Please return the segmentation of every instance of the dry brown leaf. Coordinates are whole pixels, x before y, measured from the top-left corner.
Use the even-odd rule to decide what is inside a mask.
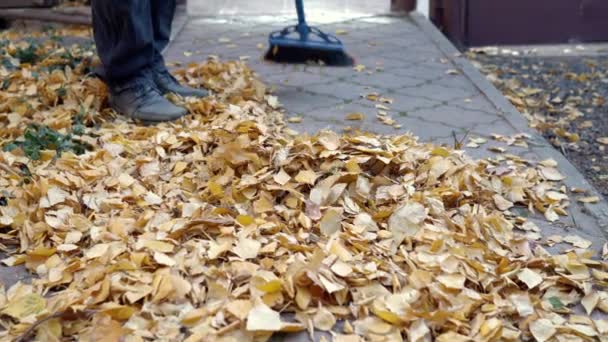
[[[565,178],[556,168],[552,167],[542,166],[543,167],[539,167],[539,169],[541,173],[544,178],[550,181],[560,181],[565,179]]]
[[[365,116],[363,115],[365,114],[357,112],[355,113],[350,113],[345,116],[345,118],[346,120],[357,121],[363,120]]]
[[[528,268],[525,268],[519,272],[517,276],[519,280],[523,282],[527,285],[528,289],[532,289],[542,283],[543,279],[541,275],[537,272]]]
[[[449,274],[447,275],[440,275],[436,278],[441,284],[450,289],[455,289],[459,290],[463,288],[466,278],[464,275],[458,274]]]
[[[342,214],[342,210],[334,208],[329,208],[325,213],[322,218],[320,222],[320,228],[322,235],[329,236],[341,230]]]
[[[172,258],[163,253],[159,252],[155,252],[154,255],[154,260],[158,263],[162,265],[171,267],[172,266],[176,265],[176,261]]]
[[[608,137],[601,137],[596,139],[598,143],[605,145],[608,145]]]
[[[507,200],[503,197],[500,195],[497,194],[493,196],[494,202],[495,203],[497,208],[502,211],[505,211],[513,207],[514,205],[513,203]]]
[[[256,240],[248,238],[241,238],[233,249],[232,251],[242,259],[253,259],[257,257],[259,253],[261,247],[261,243]]]
[[[45,309],[46,305],[46,301],[43,297],[35,293],[31,293],[14,299],[8,302],[6,306],[2,309],[2,313],[10,316],[16,319],[20,320],[29,316],[39,314]]]
[[[317,311],[313,317],[313,324],[316,329],[323,331],[331,331],[336,323],[336,319],[334,315],[330,311],[323,307],[320,307]]]
[[[247,331],[277,331],[281,330],[283,324],[281,321],[279,312],[274,311],[263,303],[259,303],[252,308],[247,316],[247,322],[246,327]]]
[[[594,310],[598,304],[600,299],[600,296],[598,292],[593,291],[585,296],[581,301],[581,303],[588,315],[592,315],[591,314]]]
[[[582,197],[577,199],[578,202],[585,203],[598,203],[600,200],[601,199],[597,196],[590,196],[588,197]]]
[[[409,341],[416,342],[427,341],[430,337],[431,332],[424,320],[420,319],[413,322],[408,331]]]
[[[288,183],[291,179],[291,178],[282,168],[278,173],[274,175],[273,179],[280,185],[284,185]]]
[[[317,178],[317,176],[314,171],[310,170],[301,170],[294,178],[296,182],[312,185],[314,185],[315,182]]]
[[[235,300],[228,303],[226,307],[228,312],[229,312],[241,320],[245,320],[249,314],[250,310],[252,309],[252,305],[250,300]]]
[[[581,237],[576,235],[569,235],[565,237],[564,236],[563,241],[564,241],[571,244],[576,247],[585,249],[589,248],[592,244],[592,242]]]
[[[394,237],[396,243],[399,244],[407,237],[412,237],[422,228],[422,224],[427,216],[427,209],[422,205],[416,202],[412,202],[406,204],[399,208],[390,216],[388,225]]]
[[[366,66],[361,64],[355,65],[353,69],[357,72],[363,72],[366,68]]]
[[[515,307],[518,313],[522,317],[526,317],[531,315],[534,313],[534,309],[532,303],[528,294],[523,292],[513,294],[509,296],[510,301]]]

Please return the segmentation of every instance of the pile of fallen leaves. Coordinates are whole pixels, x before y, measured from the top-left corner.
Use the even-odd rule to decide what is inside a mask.
[[[577,166],[601,193],[608,196],[608,158],[605,151],[608,146],[608,121],[606,117],[606,97],[608,93],[608,62],[605,56],[598,56],[585,58],[565,55],[549,57],[536,55],[534,50],[515,51],[503,48],[487,47],[469,50],[467,56],[527,119],[531,127],[536,129]]]
[[[530,126],[542,132],[552,132],[550,139],[554,145],[573,144],[579,142],[580,136],[571,128],[584,129],[592,127],[592,122],[585,119],[585,112],[590,112],[597,108],[604,106],[606,102],[601,90],[606,81],[605,66],[596,61],[590,60],[585,60],[586,69],[578,73],[571,70],[563,63],[540,62],[536,64],[523,58],[512,64],[505,63],[501,65],[491,64],[486,60],[499,53],[496,48],[483,48],[470,50],[467,55],[492,83],[504,93],[506,98],[528,119]],[[536,83],[547,83],[547,88],[543,89],[532,86]],[[554,66],[550,71],[546,72],[549,66]],[[491,57],[486,58],[486,53]]]
[[[211,88],[213,96],[203,99],[172,99],[187,106],[191,115],[174,123],[143,127],[114,114],[108,107],[104,85],[87,74],[91,52],[48,44],[43,59],[34,64],[16,62],[0,68],[5,84],[0,93],[0,143],[19,141],[33,122],[68,136],[78,123],[82,134],[73,136],[91,147],[83,152],[43,150],[34,161],[18,146],[0,153],[0,239],[11,255],[2,262],[9,266],[24,264],[36,277],[31,284],[18,283],[0,292],[2,337],[54,341],[64,339],[119,341],[167,340],[208,341],[261,341],[277,332],[332,331],[335,341],[411,341],[568,340],[596,340],[608,333],[608,320],[590,318],[593,311],[608,312],[607,263],[591,257],[590,242],[574,235],[562,238],[572,246],[562,254],[552,256],[539,241],[539,227],[517,213],[515,206],[541,213],[551,222],[566,214],[568,198],[559,182],[563,179],[552,160],[531,163],[509,154],[495,160],[471,160],[461,151],[417,142],[414,136],[341,135],[328,131],[309,137],[285,129],[277,101],[243,63],[211,61],[179,71],[176,76],[187,84]],[[83,57],[76,67],[66,64],[61,51]]]

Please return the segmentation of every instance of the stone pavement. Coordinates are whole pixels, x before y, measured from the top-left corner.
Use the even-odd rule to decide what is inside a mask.
[[[354,128],[387,134],[399,133],[395,128],[384,125],[376,119],[376,103],[360,97],[374,92],[394,100],[389,115],[402,125],[402,130],[410,130],[425,140],[448,142],[453,140],[452,131],[460,135],[468,130],[484,131],[498,119],[494,109],[476,86],[462,75],[449,75],[445,73],[456,67],[448,59],[420,30],[412,19],[399,17],[375,16],[320,26],[329,32],[344,30],[347,34],[342,36],[348,51],[366,69],[361,72],[348,68],[273,65],[259,60],[260,51],[258,44],[266,45],[267,33],[286,24],[291,20],[256,24],[253,18],[238,18],[228,22],[220,22],[216,19],[192,19],[167,51],[167,61],[199,61],[209,55],[216,55],[223,59],[237,59],[244,56],[250,56],[249,65],[259,73],[264,81],[276,88],[276,94],[291,116],[304,116],[302,123],[292,128],[311,133],[323,128],[341,130],[348,124]],[[351,112],[362,112],[365,116],[365,121],[344,123],[344,115]]]
[[[539,135],[528,127],[525,119],[424,17],[415,14],[410,16],[396,16],[378,15],[322,22],[319,27],[330,33],[342,32],[340,36],[349,52],[364,69],[277,65],[262,61],[260,57],[267,45],[267,33],[293,23],[295,19],[284,16],[262,16],[190,17],[166,52],[167,61],[184,63],[204,60],[209,55],[215,55],[224,60],[244,58],[267,84],[271,85],[285,108],[288,117],[301,117],[303,121],[290,125],[295,130],[312,134],[325,128],[341,132],[346,127],[383,134],[399,134],[410,131],[423,141],[451,145],[467,136],[484,137],[490,142],[476,149],[467,148],[467,153],[476,158],[497,157],[488,147],[503,147],[510,153],[535,161],[552,158],[558,162],[561,170],[568,178],[565,182],[568,187],[592,189],[580,172]],[[596,251],[602,248],[608,229],[608,207],[606,203],[583,205],[573,201],[569,216],[554,224],[547,223],[543,218],[531,217],[542,229],[543,236],[574,233],[593,241]],[[489,138],[493,133],[509,136],[521,133],[529,133],[528,148],[509,146]],[[385,125],[377,119],[378,104],[388,107],[387,114],[399,127]],[[362,97],[374,93],[393,100],[392,104],[374,102]],[[365,118],[360,121],[349,121],[344,119],[348,113],[361,113]],[[568,247],[556,245],[557,249]]]

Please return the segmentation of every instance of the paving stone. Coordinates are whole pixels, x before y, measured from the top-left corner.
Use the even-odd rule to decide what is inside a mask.
[[[430,99],[423,97],[417,96],[405,95],[396,93],[394,94],[387,94],[386,97],[393,99],[393,103],[388,105],[393,111],[408,114],[418,110],[434,108],[442,105],[442,102]]]
[[[389,37],[394,37],[400,34],[404,34],[410,31],[407,25],[394,26],[388,25],[375,25],[368,28],[354,31],[354,33],[345,35],[345,37],[349,36],[359,38],[379,40],[383,42],[390,43],[390,39],[385,39]]]
[[[367,56],[381,56],[398,51],[403,51],[403,47],[388,43],[384,42],[380,42],[372,40],[358,41],[351,41],[347,39],[342,41],[344,42],[346,48],[353,53],[361,53]]]
[[[412,30],[407,26],[401,26],[393,32],[379,32],[376,39],[379,41],[384,41],[395,46],[408,47],[420,44],[421,45],[424,43],[431,43],[427,38],[416,33],[416,29]]]
[[[392,112],[388,115],[403,127],[397,129],[391,126],[382,124],[376,117],[377,110],[363,102],[353,102],[353,103],[321,108],[310,111],[303,114],[303,123],[291,126],[296,130],[309,133],[314,133],[316,129],[328,128],[333,129],[339,132],[348,126],[354,129],[379,134],[401,134],[407,132],[411,132],[418,136],[425,141],[435,137],[449,136],[454,132],[465,132],[460,128],[438,123],[426,121],[420,118]],[[344,119],[347,114],[355,112],[362,113],[365,119],[358,121],[348,121]]]
[[[425,59],[418,62],[417,66],[431,69],[436,68],[441,70],[445,70],[446,68],[451,69],[455,68],[455,65],[444,56],[439,56],[441,57],[431,58]]]
[[[231,40],[229,43],[222,43],[225,44],[232,44],[243,47],[253,47],[255,51],[259,49],[257,49],[258,44],[262,44],[266,47],[268,47],[268,34],[249,34],[246,36],[241,36]]]
[[[471,94],[475,94],[479,93],[478,89],[463,75],[459,74],[460,75],[446,75],[448,76],[433,81],[432,84],[438,85],[452,89],[457,89],[465,91]]]
[[[327,77],[329,79],[349,79],[356,75],[357,73],[352,66],[329,67],[327,66],[307,66],[303,71],[309,73],[323,75],[323,77]]]
[[[282,86],[277,88],[275,94],[284,106],[288,113],[293,114],[298,114],[307,113],[318,108],[324,108],[338,105],[345,102],[342,100],[327,96],[316,94],[305,93],[301,88],[289,86]]]
[[[347,46],[347,53],[348,53],[355,58],[355,63],[360,64],[366,66],[367,70],[375,71],[379,67],[385,72],[395,68],[403,67],[405,65],[409,65],[408,63],[401,60],[396,60],[391,58],[387,58],[383,56],[362,54],[354,54],[349,51]]]
[[[405,76],[395,75],[388,72],[379,72],[374,74],[361,73],[357,76],[353,77],[352,82],[358,84],[371,86],[376,87],[382,89],[399,89],[408,87],[412,87],[420,85],[424,83],[424,81],[417,79]]]
[[[407,116],[407,117],[396,116],[395,119],[402,125],[401,132],[410,132],[419,137],[421,142],[431,142],[442,137],[450,137],[453,132],[459,134],[463,132],[463,129],[456,127],[451,127],[444,124],[426,121],[419,118]]]
[[[320,72],[319,73],[299,71],[288,71],[286,72],[267,76],[263,76],[262,79],[267,82],[273,84],[290,85],[288,86],[303,87],[315,84],[331,82],[337,79],[334,77],[329,77],[324,74]]]
[[[472,110],[483,111],[487,113],[493,113],[498,114],[498,111],[494,105],[490,103],[484,95],[480,94],[470,97],[466,98],[462,100],[454,101],[455,105],[468,110]]]
[[[396,92],[401,94],[424,97],[437,101],[446,102],[459,99],[464,100],[464,99],[475,95],[475,92],[469,91],[462,89],[449,88],[434,84],[427,84],[429,83],[417,86],[404,88],[405,89],[397,89]]]
[[[377,110],[371,104],[366,104],[361,101],[355,102],[338,104],[327,107],[319,108],[303,114],[304,119],[301,127],[305,128],[307,132],[312,132],[309,126],[313,127],[318,126],[335,128],[337,131],[341,131],[348,126],[364,131],[368,131],[378,133],[395,132],[394,128],[383,125],[376,119]],[[351,121],[345,119],[346,115],[352,113],[360,113],[364,115],[363,120]]]
[[[361,95],[365,95],[377,91],[377,89],[371,86],[358,85],[345,80],[343,81],[337,80],[335,81],[326,83],[311,85],[306,87],[307,92],[335,97],[349,102],[357,100],[361,98]]]
[[[482,136],[480,137],[490,138],[492,134],[497,134],[505,136],[511,136],[520,132],[511,126],[502,118],[498,117],[496,120],[489,123],[478,124],[475,128],[471,133],[473,135]]]
[[[389,72],[396,74],[415,78],[427,81],[433,81],[445,77],[449,67],[441,68],[429,68],[421,66],[417,64],[413,64],[407,65],[399,68],[390,69]]]
[[[234,31],[234,28],[224,23],[212,23],[201,21],[203,19],[195,18],[190,18],[182,32],[177,37],[178,39],[199,38],[203,38],[207,39],[216,37],[223,34]]]
[[[249,67],[253,70],[259,75],[261,79],[264,79],[271,75],[282,74],[292,72],[293,70],[292,66],[290,65],[274,63],[265,61],[261,59],[250,59],[248,62]]]
[[[371,30],[376,35],[385,37],[394,36],[406,32],[414,32],[418,31],[417,27],[411,22],[406,19],[402,18],[396,18],[384,17],[390,21],[383,23],[385,24],[380,23]],[[379,19],[381,17],[375,17]]]
[[[35,278],[32,274],[28,272],[26,268],[22,265],[11,267],[7,267],[3,265],[0,265],[0,283],[7,289],[16,283],[20,281],[24,283],[31,283],[31,280]],[[7,257],[4,253],[1,253],[3,259]]]
[[[165,61],[168,63],[179,63],[180,66],[184,66],[190,63],[199,63],[204,61],[208,59],[208,55],[194,54],[186,56],[182,54],[170,52],[165,55]]]
[[[470,111],[450,104],[448,105],[443,105],[430,109],[422,109],[414,111],[409,115],[421,118],[427,121],[445,124],[453,127],[457,127],[465,129],[474,129],[476,125],[493,122],[497,119],[494,116],[477,111]]]
[[[402,48],[390,52],[384,53],[382,56],[386,58],[389,58],[411,63],[414,62],[420,62],[431,59],[439,59],[445,57],[438,51],[427,51],[429,52],[421,51],[414,51],[407,48]]]

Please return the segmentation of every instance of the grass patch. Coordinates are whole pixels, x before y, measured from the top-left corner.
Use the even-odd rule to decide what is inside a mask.
[[[91,149],[90,145],[74,139],[71,133],[65,134],[60,133],[46,126],[34,125],[30,125],[26,130],[23,136],[3,146],[3,151],[12,151],[20,147],[26,156],[32,160],[39,160],[41,155],[41,151],[48,150],[55,150],[58,156],[67,151],[77,154],[82,154]]]

